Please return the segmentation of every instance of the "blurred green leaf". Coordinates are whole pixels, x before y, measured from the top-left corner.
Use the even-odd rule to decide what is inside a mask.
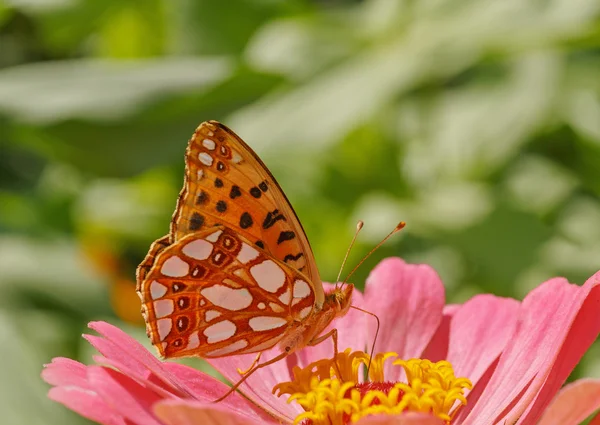
[[[10,68],[0,72],[0,109],[25,121],[45,123],[77,117],[98,120],[108,120],[132,114],[145,101],[191,90],[204,91],[228,78],[232,71],[232,65],[229,60],[222,58],[174,58],[170,60],[120,61],[82,60],[66,61]]]

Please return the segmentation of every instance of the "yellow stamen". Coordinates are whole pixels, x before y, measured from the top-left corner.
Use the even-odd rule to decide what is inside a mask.
[[[360,383],[359,373],[363,373],[365,365],[369,364],[370,357],[363,352],[352,352],[348,349],[334,359],[324,359],[313,363],[304,368],[295,367],[293,371],[294,381],[279,384],[272,390],[279,395],[289,394],[288,402],[295,401],[306,410],[295,419],[294,424],[298,424],[304,421],[313,425],[342,425],[355,422],[365,416],[377,414],[397,414],[407,411],[429,413],[449,423],[461,406],[466,404],[465,389],[471,389],[472,383],[466,378],[456,378],[451,364],[447,361],[433,362],[423,359],[397,360],[392,363],[405,369],[406,382],[391,383],[384,380],[384,364],[387,359],[398,356],[394,353],[380,353],[373,357],[369,372],[370,382]]]

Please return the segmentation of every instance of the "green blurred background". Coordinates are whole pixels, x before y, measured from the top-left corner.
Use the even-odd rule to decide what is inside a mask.
[[[306,228],[324,279],[334,279],[358,218],[366,224],[348,264],[353,265],[402,219],[408,227],[370,258],[352,279],[361,288],[371,267],[390,254],[433,265],[445,282],[449,302],[460,302],[481,291],[520,298],[547,277],[563,275],[580,284],[600,267],[600,2],[596,0],[319,0],[13,0],[0,3],[0,410],[3,424],[83,424],[87,422],[45,398],[48,386],[38,378],[42,364],[59,355],[90,362],[92,351],[80,337],[89,320],[107,320],[122,327],[147,345],[134,292],[134,271],[153,240],[165,234],[182,183],[184,150],[188,139],[200,121],[216,118],[232,128],[258,152],[282,185]],[[594,346],[574,376],[600,376],[600,347]]]

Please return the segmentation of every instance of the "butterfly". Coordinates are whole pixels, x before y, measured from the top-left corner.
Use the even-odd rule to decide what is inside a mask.
[[[142,311],[148,336],[162,358],[194,356],[212,358],[253,353],[258,353],[255,361],[232,390],[256,370],[281,359],[297,350],[332,338],[337,353],[337,330],[324,331],[334,318],[345,315],[351,306],[353,285],[347,284],[325,293],[308,239],[293,208],[273,176],[253,150],[229,128],[215,121],[201,123],[190,140],[185,157],[185,180],[172,219],[169,234],[152,243],[148,254],[138,268],[136,290],[142,302]],[[260,353],[278,345],[282,353],[267,362],[259,363]]]

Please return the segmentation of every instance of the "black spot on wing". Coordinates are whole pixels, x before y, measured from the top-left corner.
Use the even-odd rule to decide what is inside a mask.
[[[284,216],[283,215],[279,213],[278,208],[273,211],[268,213],[267,214],[264,221],[263,222],[263,226],[262,224],[263,229],[267,229],[273,226],[277,221],[282,220],[286,220]]]
[[[199,229],[204,223],[204,217],[198,213],[194,212],[191,217],[189,221],[189,230],[194,231]]]
[[[239,224],[242,229],[246,229],[252,226],[253,224],[253,220],[251,216],[248,212],[245,212],[241,215]]]
[[[202,190],[198,195],[196,200],[196,204],[198,205],[202,205],[207,203],[209,201],[209,197],[207,193],[206,192]]]
[[[296,255],[289,254],[284,257],[283,261],[287,263],[289,261],[296,261],[300,259],[303,255],[303,253],[300,253]]]
[[[241,196],[242,194],[240,189],[239,186],[233,185],[232,187],[229,195],[230,199],[234,199]]]
[[[188,286],[181,282],[175,282],[172,287],[172,289],[173,293],[177,293],[182,291],[186,289],[187,287]]]
[[[188,317],[186,316],[179,316],[176,321],[176,326],[178,331],[180,332],[184,332],[188,327],[190,322]]]
[[[295,237],[295,233],[292,231],[282,231],[279,236],[277,243],[280,244],[288,240],[294,239]]]
[[[252,187],[249,191],[252,196],[257,199],[261,197],[262,193],[258,187]]]
[[[219,200],[216,205],[216,210],[221,213],[225,212],[227,209],[227,205],[225,201],[221,200]]]

